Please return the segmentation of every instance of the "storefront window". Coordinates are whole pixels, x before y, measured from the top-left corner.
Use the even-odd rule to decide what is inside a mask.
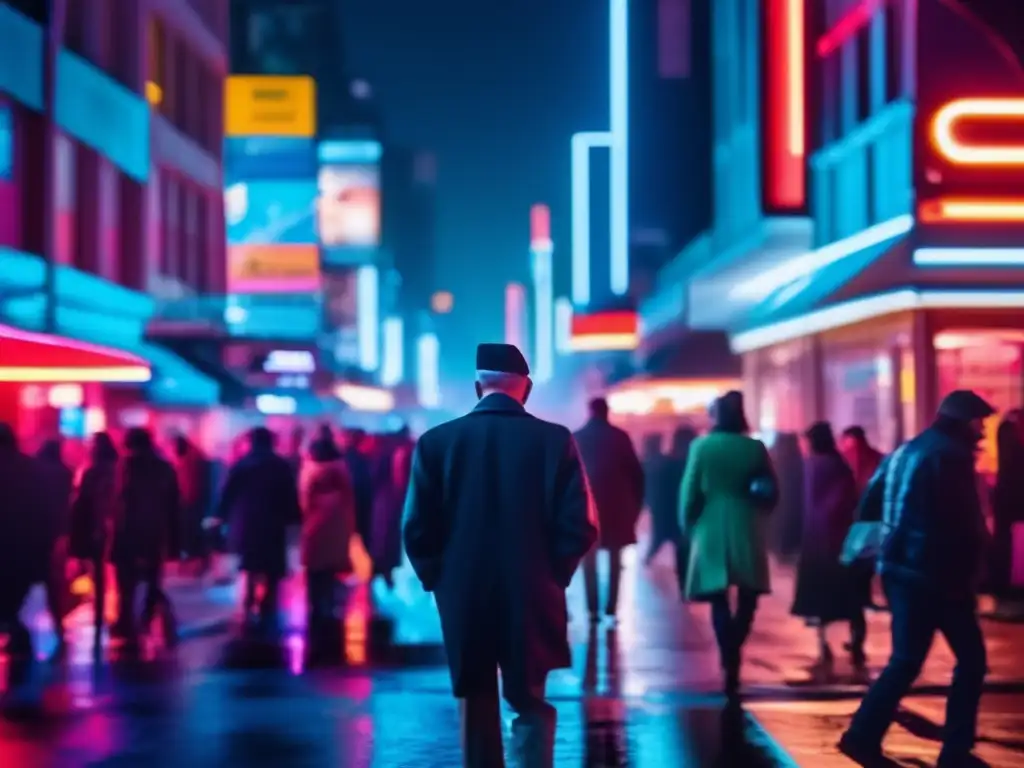
[[[1022,377],[1022,351],[1024,347],[1024,332],[948,331],[937,335],[935,339],[939,399],[956,389],[969,389],[976,392],[994,406],[998,412],[986,425],[986,437],[978,461],[978,471],[991,478],[997,467],[996,434],[999,423],[1009,411],[1021,407],[1024,384]]]
[[[883,451],[891,451],[897,442],[898,430],[894,411],[896,382],[892,356],[889,351],[869,348],[826,349],[824,365],[825,404],[827,418],[837,432],[851,426],[862,426],[871,444]]]
[[[810,424],[813,396],[812,383],[808,376],[811,346],[809,339],[758,352],[755,371],[757,399],[752,413],[747,415],[755,422],[751,425],[755,430],[767,435],[776,432],[803,432]]]

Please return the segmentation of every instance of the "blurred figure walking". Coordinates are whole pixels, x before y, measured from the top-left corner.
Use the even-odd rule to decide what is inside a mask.
[[[767,540],[768,514],[778,501],[777,485],[771,460],[766,448],[760,441],[750,437],[741,393],[733,390],[718,399],[712,409],[713,428],[710,433],[697,439],[692,446],[680,493],[680,507],[683,531],[690,543],[690,555],[685,584],[686,599],[710,602],[713,627],[718,646],[727,697],[734,700],[739,692],[742,649],[751,629],[760,595],[770,592]],[[730,604],[730,588],[737,592],[735,613]]]
[[[976,482],[975,458],[984,434],[984,422],[995,410],[973,391],[961,390],[949,394],[941,403],[937,417],[930,427],[894,452],[882,464],[872,480],[862,503],[866,520],[879,520],[879,569],[891,612],[892,654],[888,664],[866,694],[839,746],[845,754],[863,763],[882,762],[882,742],[902,700],[920,673],[938,631],[944,636],[957,661],[948,698],[940,766],[967,766],[975,742],[979,704],[987,667],[986,650],[975,601],[983,569],[988,536]]]
[[[608,551],[609,569],[608,592],[604,610],[606,616],[614,621],[616,615],[622,567],[622,549],[636,543],[636,526],[644,501],[644,472],[629,435],[609,422],[609,406],[604,398],[595,398],[589,403],[590,419],[574,435],[587,476],[600,523],[599,549]],[[597,567],[597,548],[588,553],[583,563],[587,603],[591,624],[599,621],[599,589]]]
[[[179,487],[173,466],[157,454],[150,431],[142,428],[128,430],[125,440],[126,455],[119,468],[118,501],[112,532],[111,559],[115,569],[119,601],[118,617],[111,633],[124,639],[130,647],[137,642],[139,629],[134,604],[137,587],[144,585],[146,590],[141,618],[142,630],[147,631],[159,609],[162,613],[164,634],[167,643],[176,641],[176,624],[172,606],[162,586],[164,561],[171,557],[178,558],[181,508]]]
[[[688,558],[685,551],[688,547],[681,537],[679,522],[679,490],[691,447],[698,434],[691,426],[683,426],[674,431],[671,450],[667,455],[660,452],[660,436],[657,436],[657,455],[653,451],[653,444],[644,462],[646,497],[652,520],[652,536],[644,562],[649,565],[666,542],[672,542],[684,552],[677,553],[677,561],[681,555],[682,562],[686,562]]]
[[[309,625],[309,631],[313,634],[335,620],[338,576],[351,574],[350,541],[355,531],[355,505],[351,480],[341,452],[329,428],[324,426],[310,445],[299,475],[299,497],[302,514],[302,559],[306,572]]]
[[[854,476],[858,495],[863,494],[882,461],[883,455],[869,443],[864,429],[860,426],[855,425],[845,428],[841,436],[840,449],[842,454],[852,471]]]
[[[264,427],[258,427],[249,432],[249,450],[229,471],[218,507],[218,519],[227,524],[230,550],[240,557],[239,568],[247,574],[244,608],[247,621],[257,609],[263,629],[276,629],[279,603],[279,586],[287,571],[287,527],[301,523],[301,516],[296,479],[289,461],[275,452],[273,433]],[[262,599],[257,602],[257,587],[263,585]]]
[[[183,559],[192,563],[197,570],[205,568],[208,563],[207,537],[203,525],[207,511],[209,467],[205,456],[186,436],[178,434],[173,441],[172,460],[181,494],[181,522],[180,543],[182,550],[181,555]]]
[[[113,442],[106,432],[93,434],[88,460],[76,478],[71,513],[69,544],[70,556],[88,564],[93,581],[94,605],[94,651],[101,648],[106,605],[107,579],[106,571],[109,546],[118,503],[118,454]]]
[[[840,454],[830,424],[826,422],[817,422],[810,427],[805,435],[808,456],[805,463],[805,515],[802,544],[797,569],[796,587],[792,613],[817,627],[819,646],[819,663],[828,667],[833,661],[833,654],[827,640],[826,630],[829,624],[839,621],[849,622],[851,635],[849,647],[854,664],[861,667],[865,664],[864,644],[866,636],[866,622],[861,595],[856,588],[854,571],[840,562],[844,541],[854,521],[859,498],[852,470]]]
[[[63,441],[59,438],[46,440],[37,455],[46,480],[42,490],[52,495],[50,502],[55,516],[56,529],[53,550],[51,554],[49,578],[45,581],[47,601],[57,639],[57,655],[62,654],[66,648],[63,621],[69,609],[70,593],[67,578],[68,552],[68,540],[70,520],[70,507],[74,478],[72,470],[65,463],[63,457]]]
[[[477,351],[477,407],[467,415],[430,430],[420,438],[413,455],[411,481],[404,528],[404,541],[410,561],[425,590],[435,592],[455,696],[461,700],[464,765],[473,768],[501,768],[505,765],[497,672],[501,671],[502,693],[517,715],[512,727],[516,763],[527,768],[553,768],[556,712],[544,699],[548,672],[570,665],[565,592],[582,557],[594,544],[598,534],[587,489],[586,478],[570,431],[532,417],[524,408],[532,387],[527,362],[514,345],[481,343]]]

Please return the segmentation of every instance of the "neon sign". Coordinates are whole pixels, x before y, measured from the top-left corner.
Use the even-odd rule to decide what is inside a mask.
[[[769,109],[766,124],[766,155],[767,197],[770,205],[779,208],[799,208],[804,205],[806,194],[804,173],[805,143],[805,89],[804,36],[805,20],[802,0],[771,0],[768,6],[767,61],[770,67],[767,84]]]
[[[940,155],[953,164],[971,166],[1024,166],[1024,144],[976,144],[964,142],[957,134],[957,127],[964,122],[1018,121],[1024,124],[1024,98],[973,98],[953,100],[936,112],[932,122],[932,141]]]
[[[267,355],[263,368],[266,373],[285,374],[309,374],[316,372],[316,363],[312,352],[305,350],[274,350]]]

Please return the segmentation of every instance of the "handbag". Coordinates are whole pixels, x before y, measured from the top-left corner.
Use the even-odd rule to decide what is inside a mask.
[[[779,493],[777,483],[774,477],[769,474],[766,473],[755,476],[750,482],[749,491],[750,496],[757,506],[766,509],[774,508],[778,501]]]
[[[883,524],[878,521],[858,521],[851,526],[844,540],[840,556],[840,562],[846,566],[856,561],[872,558],[876,558],[880,555],[884,538]]]

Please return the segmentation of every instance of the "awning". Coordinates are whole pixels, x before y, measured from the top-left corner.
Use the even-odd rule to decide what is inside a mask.
[[[0,324],[0,381],[9,382],[56,383],[65,382],[85,383],[94,382],[148,382],[151,378],[150,362],[143,357],[111,347],[93,344],[59,336],[26,331]]]

